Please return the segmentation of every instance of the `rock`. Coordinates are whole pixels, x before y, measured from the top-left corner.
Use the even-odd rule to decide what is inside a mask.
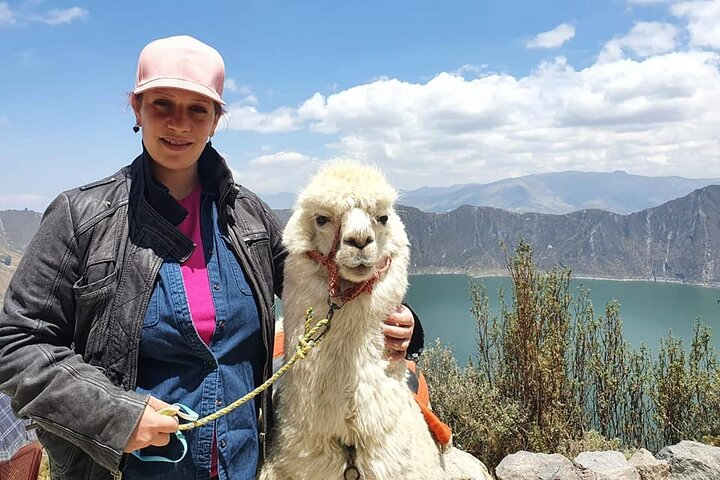
[[[485,465],[475,457],[457,448],[452,447],[443,455],[444,467],[446,474],[446,478],[454,480],[493,480]]]
[[[642,480],[637,470],[627,461],[622,453],[614,451],[603,451],[601,452],[582,452],[575,458],[574,462],[580,476],[584,480]]]
[[[688,441],[682,441],[675,445],[666,447],[659,452],[657,456],[661,459],[665,459],[671,464],[671,480],[715,480],[720,479],[720,448],[707,445],[698,442]]]
[[[663,480],[668,479],[671,471],[670,464],[667,460],[659,460],[655,458],[651,452],[645,449],[638,449],[630,458],[628,462],[636,468],[642,480]]]
[[[525,451],[521,451],[505,457],[497,467],[495,471],[498,480],[580,480],[571,461],[565,457],[559,454],[552,454],[534,453]]]

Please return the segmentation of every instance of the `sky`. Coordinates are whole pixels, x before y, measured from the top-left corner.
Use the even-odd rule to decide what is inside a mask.
[[[25,208],[41,211],[60,192],[112,174],[137,156],[142,149],[126,94],[133,89],[138,53],[149,40],[188,33],[217,48],[226,63],[225,99],[229,110],[212,142],[232,167],[236,182],[264,195],[297,191],[324,161],[349,157],[378,165],[399,190],[468,183],[487,183],[515,176],[572,170],[604,172],[618,170],[650,176],[720,177],[720,0],[514,0],[492,1],[383,0],[341,1],[336,0],[136,1],[109,2],[24,0],[0,2],[0,209]]]

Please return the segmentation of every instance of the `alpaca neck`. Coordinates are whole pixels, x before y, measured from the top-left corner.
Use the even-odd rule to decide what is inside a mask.
[[[402,297],[405,291],[405,273],[402,262],[393,262],[392,267],[375,283],[371,292],[364,292],[349,302],[340,302],[341,308],[335,312],[327,335],[308,360],[313,363],[312,357],[316,357],[322,370],[332,371],[339,362],[350,365],[353,370],[360,368],[362,361],[386,362],[382,332],[382,326],[386,318],[402,301]],[[311,306],[316,321],[328,312],[328,301],[327,277],[318,274],[321,267],[306,255],[290,255],[286,261],[286,287],[283,299],[285,313],[286,341],[293,341],[303,334],[306,310]],[[293,349],[295,345],[286,345],[286,353]],[[308,365],[307,370],[317,369]],[[403,280],[398,282],[398,276]]]
[[[391,310],[391,303],[375,295],[363,294],[353,300],[343,304],[334,312],[330,327],[321,344],[317,346],[302,369],[309,375],[327,379],[334,378],[334,382],[327,382],[332,391],[337,387],[341,390],[354,389],[359,381],[358,373],[364,364],[384,364],[386,360],[382,330],[383,321]],[[293,320],[298,327],[304,317],[307,306],[300,302],[291,301],[295,308],[288,306],[287,320]],[[326,298],[316,298],[313,308],[315,312],[326,312]],[[324,317],[316,316],[314,321]]]

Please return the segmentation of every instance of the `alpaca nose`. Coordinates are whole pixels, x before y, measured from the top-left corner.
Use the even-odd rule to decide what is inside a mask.
[[[374,242],[373,236],[359,237],[353,236],[344,239],[343,242],[344,244],[352,246],[361,250],[366,246]]]

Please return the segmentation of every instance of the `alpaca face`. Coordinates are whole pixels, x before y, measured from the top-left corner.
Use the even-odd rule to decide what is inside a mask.
[[[408,242],[401,220],[393,209],[396,193],[378,169],[354,162],[339,162],[326,165],[300,194],[295,210],[284,235],[284,241],[291,254],[305,255],[314,249],[326,256],[335,248],[335,261],[341,278],[354,283],[360,283],[372,277],[385,263],[386,257],[394,258],[398,252],[408,247]]]
[[[339,235],[335,259],[341,278],[357,283],[364,281],[372,277],[377,269],[383,262],[385,257],[393,253],[389,247],[387,240],[388,232],[393,226],[388,226],[390,214],[394,215],[389,205],[374,205],[363,208],[353,207],[344,212],[338,212],[331,217],[314,214],[316,229],[315,236],[316,244],[329,245],[327,251],[322,253],[327,254],[334,243],[335,236]]]

